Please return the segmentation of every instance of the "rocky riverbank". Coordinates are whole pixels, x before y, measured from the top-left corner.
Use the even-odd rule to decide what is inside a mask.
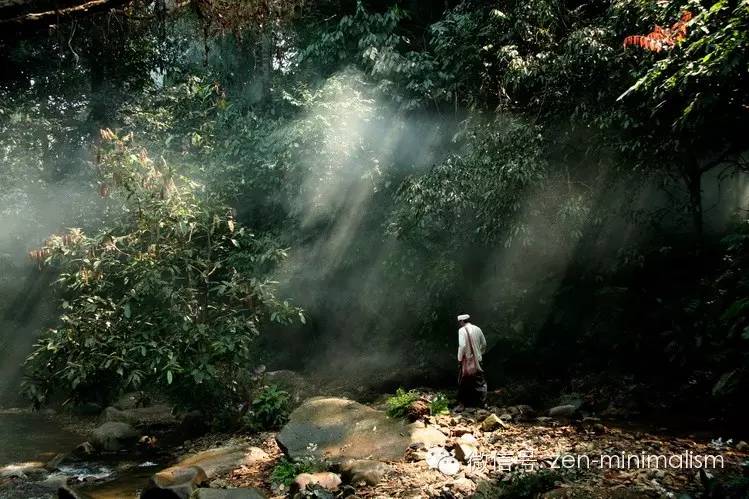
[[[426,403],[432,394],[424,390],[405,420],[388,417],[381,402],[366,404],[341,396],[320,396],[305,388],[300,377],[287,372],[268,376],[288,390],[296,407],[279,432],[196,435],[207,431],[200,414],[189,413],[176,418],[169,406],[127,398],[91,417],[79,417],[86,440],[69,452],[3,467],[0,473],[0,497],[144,498],[256,499],[262,497],[366,498],[413,497],[550,497],[744,497],[749,489],[749,445],[725,435],[677,435],[663,430],[636,428],[593,414],[574,402],[539,409],[524,405],[494,405],[481,409],[431,414]]]

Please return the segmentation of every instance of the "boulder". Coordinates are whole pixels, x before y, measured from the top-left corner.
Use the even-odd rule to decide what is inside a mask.
[[[336,462],[348,459],[357,459],[370,458],[383,461],[400,459],[411,442],[409,427],[401,422],[388,418],[385,413],[345,398],[317,397],[307,400],[291,413],[289,421],[276,437],[279,446],[291,459],[299,459],[310,455]],[[429,429],[420,428],[423,432]]]
[[[348,460],[341,464],[340,469],[343,479],[348,483],[355,485],[362,483],[369,485],[375,485],[381,481],[391,468],[385,463],[373,460]]]
[[[196,491],[190,499],[265,499],[266,495],[258,489],[254,488],[239,488],[217,489],[201,488]]]
[[[174,498],[185,499],[189,498],[196,488],[206,483],[208,479],[204,470],[198,466],[174,466],[154,474],[141,494],[140,499],[147,499]]]
[[[268,455],[261,449],[256,447],[238,446],[226,446],[211,449],[186,456],[177,463],[174,467],[185,467],[198,466],[204,471],[208,479],[212,479],[219,475],[233,470],[243,466],[248,466],[260,460],[268,459]]]
[[[736,445],[736,450],[740,452],[744,452],[749,451],[749,444],[745,441],[741,440],[743,441],[739,441]]]
[[[298,491],[305,491],[309,485],[318,486],[328,491],[332,492],[338,489],[342,482],[341,478],[337,474],[330,472],[320,472],[316,473],[302,473],[296,477],[291,487],[292,493]]]
[[[576,414],[578,406],[573,404],[564,404],[566,405],[561,405],[551,408],[548,413],[549,417],[560,419],[564,419],[573,417]]]
[[[117,451],[127,447],[137,441],[140,435],[138,431],[128,424],[121,422],[106,422],[93,430],[90,440],[91,444],[96,448],[105,451]]]

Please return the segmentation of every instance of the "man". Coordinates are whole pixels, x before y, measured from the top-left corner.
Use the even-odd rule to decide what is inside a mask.
[[[462,314],[457,317],[459,326],[458,337],[458,361],[460,365],[458,397],[459,404],[455,411],[461,411],[467,406],[483,407],[486,401],[487,387],[481,363],[483,354],[486,348],[486,340],[481,329],[470,322],[470,315]]]

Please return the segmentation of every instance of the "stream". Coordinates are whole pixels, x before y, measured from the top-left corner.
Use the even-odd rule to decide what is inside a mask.
[[[4,479],[9,474],[30,474],[22,470],[31,467],[38,469],[60,454],[68,454],[85,439],[82,435],[68,429],[53,417],[23,409],[1,409],[0,414],[0,468]],[[57,484],[67,479],[68,483],[88,497],[96,499],[115,499],[136,498],[148,479],[164,463],[125,453],[89,461],[63,462],[41,482],[46,485],[48,497],[56,497]],[[4,490],[0,487],[0,498],[37,496],[45,488],[22,479],[15,478],[13,487]]]

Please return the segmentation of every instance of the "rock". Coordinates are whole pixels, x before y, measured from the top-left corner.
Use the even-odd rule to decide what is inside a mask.
[[[467,463],[473,456],[477,455],[478,451],[477,447],[473,445],[469,444],[462,443],[458,443],[454,448],[455,458],[462,462]]]
[[[409,425],[408,430],[410,434],[410,443],[413,444],[419,443],[423,445],[427,448],[435,446],[444,445],[448,437],[437,428],[432,426],[424,428],[413,425]]]
[[[477,438],[472,434],[467,434],[469,433],[462,435],[458,438],[458,443],[463,443],[471,445],[477,445]]]
[[[309,485],[316,485],[328,491],[332,492],[338,489],[342,482],[341,478],[337,474],[330,472],[320,472],[316,473],[302,473],[296,477],[291,487],[292,493],[298,491],[305,491]]]
[[[424,417],[429,415],[430,411],[429,405],[426,401],[422,400],[415,400],[408,406],[407,411],[407,418],[409,421],[414,422]]]
[[[571,418],[576,414],[577,410],[577,406],[572,404],[566,404],[551,408],[548,413],[549,417],[560,419]]]
[[[91,455],[95,453],[95,448],[90,442],[86,441],[77,446],[72,452],[73,455],[77,457],[86,457]]]
[[[46,462],[44,468],[48,471],[52,471],[57,470],[59,466],[65,459],[67,455],[63,453],[58,453],[53,457]]]
[[[552,422],[553,420],[553,418],[545,416],[541,416],[536,418],[536,421],[541,424],[548,424]]]
[[[51,489],[44,486],[38,482],[32,482],[21,480],[0,480],[0,498],[7,499],[58,499],[57,488]]]
[[[190,499],[265,499],[266,497],[264,493],[258,489],[254,488],[239,488],[215,489],[201,488],[196,491]]]
[[[238,446],[226,446],[211,449],[186,456],[177,463],[174,467],[185,467],[198,466],[204,471],[208,479],[212,479],[218,475],[228,472],[243,466],[248,466],[260,460],[268,459],[268,455],[261,449],[256,447]]]
[[[208,481],[205,471],[198,466],[174,466],[154,474],[140,496],[141,499],[177,498],[184,499],[189,498],[194,490]]]
[[[535,410],[531,406],[522,404],[520,405],[512,406],[508,408],[508,412],[513,415],[513,419],[520,421],[528,421],[535,416]]]
[[[375,485],[381,481],[390,469],[387,464],[373,460],[348,460],[341,464],[340,469],[343,478],[346,482],[357,485],[363,482],[369,485]]]
[[[451,484],[451,488],[456,492],[461,494],[467,497],[473,494],[476,487],[474,482],[468,478],[462,477],[463,478],[458,478]]]
[[[294,460],[312,455],[319,458],[323,457],[333,461],[369,458],[385,461],[400,459],[411,442],[410,431],[402,422],[388,418],[385,413],[345,398],[318,397],[307,400],[290,414],[289,421],[276,437],[277,442],[282,450]],[[414,431],[428,432],[429,428]],[[436,437],[431,432],[429,437]]]
[[[90,441],[95,448],[106,451],[117,451],[127,447],[136,442],[140,435],[138,431],[128,424],[121,422],[107,422],[93,430]]]
[[[744,452],[749,451],[749,444],[745,441],[739,441],[736,445],[736,449],[737,451]]]
[[[491,414],[482,421],[481,426],[482,431],[487,432],[491,432],[501,427],[505,427],[505,424],[499,417],[494,414]]]
[[[509,422],[513,420],[513,415],[509,413],[502,413],[499,417],[500,420],[505,423]]]

